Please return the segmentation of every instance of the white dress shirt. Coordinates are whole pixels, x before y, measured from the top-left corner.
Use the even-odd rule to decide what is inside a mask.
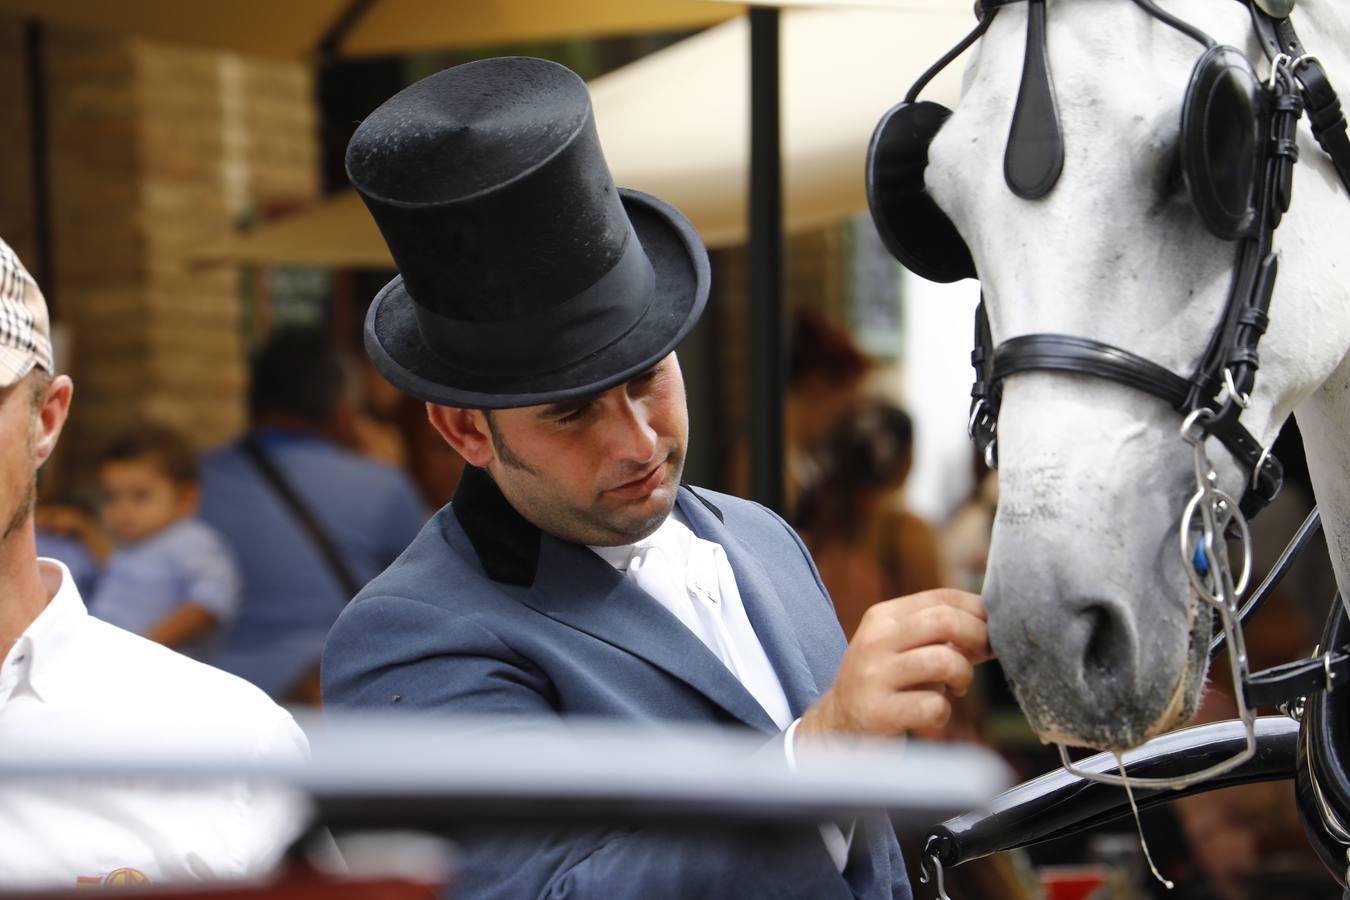
[[[290,715],[250,684],[89,616],[67,569],[57,561],[38,562],[52,600],[9,651],[0,667],[0,745],[7,753],[76,752],[91,760],[102,752],[170,762],[208,752],[212,760],[291,761],[307,759],[308,742]],[[288,790],[246,782],[177,783],[145,779],[113,781],[65,780],[0,784],[0,884],[4,887],[81,887],[259,876],[271,869],[305,824],[306,804]]]
[[[782,684],[748,618],[730,563],[722,546],[695,536],[677,506],[657,530],[636,544],[609,547],[591,546],[591,550],[642,588],[693,632],[745,687],[780,729],[786,729],[784,747],[789,765],[795,768],[793,745],[796,726]],[[840,872],[845,866],[853,829],[846,835],[836,823],[824,823],[819,827],[827,849]]]

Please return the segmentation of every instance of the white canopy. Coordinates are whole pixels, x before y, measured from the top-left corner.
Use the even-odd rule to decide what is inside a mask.
[[[0,14],[39,19],[55,24],[115,31],[155,39],[264,56],[300,59],[317,53],[321,43],[336,31],[343,31],[333,49],[339,56],[350,57],[584,37],[705,27],[739,13],[739,4],[715,4],[697,0],[379,0],[357,7],[352,0],[229,0],[225,2],[170,0],[0,0]]]
[[[880,116],[900,99],[914,79],[976,24],[968,0],[930,0],[873,8],[792,9],[783,11],[781,49],[785,219],[790,233],[831,224],[866,208],[863,171],[867,142]],[[593,81],[591,88],[601,141],[617,184],[646,191],[671,202],[690,218],[710,246],[734,245],[746,240],[749,156],[749,40],[747,19],[740,16]],[[393,267],[384,244],[359,199],[349,191],[292,217],[194,254],[204,260]],[[953,106],[959,90],[959,64],[941,74],[923,96]]]

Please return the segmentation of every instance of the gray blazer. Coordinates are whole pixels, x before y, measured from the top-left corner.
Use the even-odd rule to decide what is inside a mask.
[[[588,549],[544,534],[514,511],[483,472],[468,468],[453,503],[438,512],[393,566],[368,584],[342,614],[328,637],[322,668],[324,702],[333,707],[434,709],[476,715],[599,716],[629,720],[738,724],[781,742],[779,730],[768,714],[710,650],[666,609]],[[844,875],[837,872],[815,828],[793,829],[773,841],[647,834],[643,829],[462,837],[460,897],[736,898],[911,898],[895,835],[885,822],[859,825]],[[681,488],[677,501],[696,535],[721,544],[732,566],[747,614],[782,683],[794,716],[799,715],[832,683],[846,641],[806,547],[781,518],[757,504],[713,492]]]

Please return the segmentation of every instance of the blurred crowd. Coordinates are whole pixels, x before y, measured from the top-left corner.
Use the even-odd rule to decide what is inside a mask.
[[[241,439],[198,456],[188,436],[161,425],[143,425],[113,438],[99,454],[95,503],[43,502],[37,512],[39,554],[64,561],[87,598],[93,615],[247,679],[281,702],[296,705],[319,704],[319,662],[328,629],[359,587],[392,563],[422,527],[430,507],[448,501],[463,462],[441,442],[422,439],[426,419],[408,416],[409,400],[375,378],[361,377],[365,397],[349,389],[348,370],[327,333],[293,330],[278,332],[255,357],[250,388],[250,428]]]
[[[433,511],[450,501],[465,463],[428,425],[423,404],[392,387],[364,358],[344,359],[329,333],[292,329],[277,332],[256,354],[251,368],[248,432],[237,440],[199,455],[191,436],[152,422],[111,438],[98,455],[96,495],[79,498],[45,498],[37,512],[39,553],[65,562],[97,616],[249,680],[283,703],[318,704],[318,663],[327,629],[358,588],[393,561]],[[888,598],[950,584],[977,590],[993,514],[987,481],[950,523],[929,523],[905,509],[904,488],[913,460],[913,423],[902,407],[868,389],[874,366],[845,331],[814,311],[796,317],[791,352],[786,442],[788,515],[812,550],[846,633],[851,636],[868,607]]]

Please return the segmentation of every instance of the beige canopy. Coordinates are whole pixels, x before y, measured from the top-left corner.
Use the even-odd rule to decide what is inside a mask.
[[[931,0],[890,10],[847,8],[785,10],[782,19],[782,68],[784,207],[787,230],[797,231],[828,225],[866,208],[863,169],[867,143],[879,116],[900,99],[914,78],[974,26],[969,0]],[[593,81],[591,87],[601,140],[617,184],[654,193],[683,210],[711,246],[738,244],[746,239],[748,176],[748,26],[743,16],[706,31]],[[287,262],[344,266],[393,266],[377,230],[356,195],[347,192],[285,220],[201,251],[199,259],[246,262]],[[953,105],[959,90],[959,65],[941,74],[923,96]]]
[[[699,28],[725,20],[741,12],[740,4],[709,3],[702,0],[373,0],[335,50],[348,57],[559,39]],[[312,54],[355,5],[350,0],[57,0],[0,0],[0,13],[57,24],[115,30],[144,37],[263,56],[298,59]]]

